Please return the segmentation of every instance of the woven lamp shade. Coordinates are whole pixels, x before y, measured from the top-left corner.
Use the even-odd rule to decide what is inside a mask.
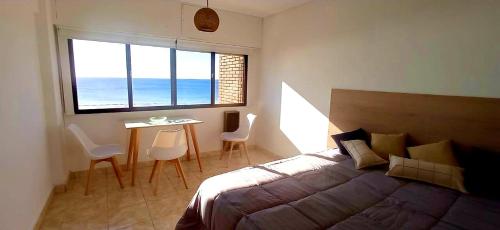
[[[201,8],[201,9],[197,11],[194,17],[194,23],[197,29],[201,31],[208,32],[214,32],[218,29],[219,23],[219,18],[216,12],[213,10],[209,8]]]

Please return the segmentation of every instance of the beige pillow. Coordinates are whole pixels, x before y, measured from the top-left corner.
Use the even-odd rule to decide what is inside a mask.
[[[389,169],[385,175],[416,180],[438,185],[454,189],[466,193],[463,182],[463,169],[459,167],[420,160],[410,159],[397,156],[391,155]]]
[[[351,140],[349,141],[341,141],[341,143],[349,153],[355,162],[356,169],[364,168],[370,166],[379,165],[388,163],[389,162],[380,157],[374,152],[369,148],[364,140]]]
[[[412,147],[407,147],[410,157],[413,159],[422,160],[436,163],[449,165],[458,166],[458,162],[454,156],[452,148],[451,141],[447,140],[436,143],[423,145]]]
[[[387,160],[390,154],[399,156],[403,157],[405,156],[406,140],[406,133],[400,134],[382,134],[372,133],[371,136],[371,149],[381,157]]]

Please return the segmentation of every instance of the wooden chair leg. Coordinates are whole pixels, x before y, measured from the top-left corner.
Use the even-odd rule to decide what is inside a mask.
[[[242,146],[242,142],[238,143],[238,148],[240,156],[241,158],[242,156],[242,150],[243,152]]]
[[[156,169],[157,171],[158,162],[160,161],[156,160],[155,160],[152,171],[149,178],[149,183],[151,183],[154,177],[155,173]]]
[[[247,162],[250,166],[251,162],[250,161],[247,147],[246,142],[243,142],[242,144],[246,155],[247,161]]]
[[[181,177],[185,186],[186,189],[188,189],[188,188],[184,172],[183,171],[179,158],[178,160],[177,158],[176,162],[176,166],[178,169],[181,175]]]
[[[230,150],[227,161],[227,167],[229,167],[229,165],[231,158],[233,150],[234,144],[235,143],[231,141],[230,144]]]
[[[177,161],[173,162],[176,169],[177,177],[180,177],[180,173],[178,165],[177,166],[176,162]]]
[[[91,178],[95,167],[96,162],[95,160],[91,160],[90,165],[88,172],[86,187],[85,191],[85,195],[88,195],[89,194],[89,190]]]
[[[163,161],[159,161],[157,170],[156,175],[157,173],[156,178],[156,183],[154,189],[154,194],[156,197],[158,189],[160,181],[161,172],[163,163],[164,163]]]
[[[227,147],[228,142],[227,141],[223,141],[222,148],[219,159],[220,160],[222,159],[225,152],[225,150]]]
[[[117,163],[116,157],[111,157],[111,159],[110,160],[113,167],[114,171],[119,183],[121,188],[123,189],[124,187],[121,177],[121,175],[118,162]]]

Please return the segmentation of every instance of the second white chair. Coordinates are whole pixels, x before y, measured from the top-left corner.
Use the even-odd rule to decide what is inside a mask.
[[[156,175],[156,184],[154,188],[154,192],[155,196],[157,193],[160,180],[160,177],[163,164],[166,161],[174,163],[178,176],[181,176],[184,183],[186,189],[188,189],[185,176],[180,162],[180,158],[185,155],[188,149],[185,131],[182,128],[177,130],[162,130],[158,132],[151,148],[146,151],[149,157],[155,160],[153,168],[149,179],[150,184]]]
[[[249,113],[247,116],[247,121],[246,126],[240,127],[236,131],[232,132],[226,132],[222,133],[221,138],[223,142],[222,150],[220,155],[220,159],[222,159],[224,152],[225,154],[225,150],[229,145],[229,153],[227,161],[227,168],[230,162],[234,146],[239,144],[240,156],[243,147],[245,152],[248,164],[250,164],[250,160],[248,155],[248,151],[246,143],[249,138],[250,134],[254,121],[257,116],[255,114]]]

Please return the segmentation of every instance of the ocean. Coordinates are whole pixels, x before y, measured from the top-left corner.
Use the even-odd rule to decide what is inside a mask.
[[[119,108],[128,108],[128,101],[127,78],[94,78],[82,77],[77,79],[77,86],[79,109]],[[171,105],[171,88],[170,79],[144,78],[137,78],[132,80],[132,86],[134,107],[161,106],[166,106]],[[210,104],[211,86],[211,80],[207,79],[177,79],[177,105]],[[218,82],[216,79],[215,94],[216,101],[218,97]]]

